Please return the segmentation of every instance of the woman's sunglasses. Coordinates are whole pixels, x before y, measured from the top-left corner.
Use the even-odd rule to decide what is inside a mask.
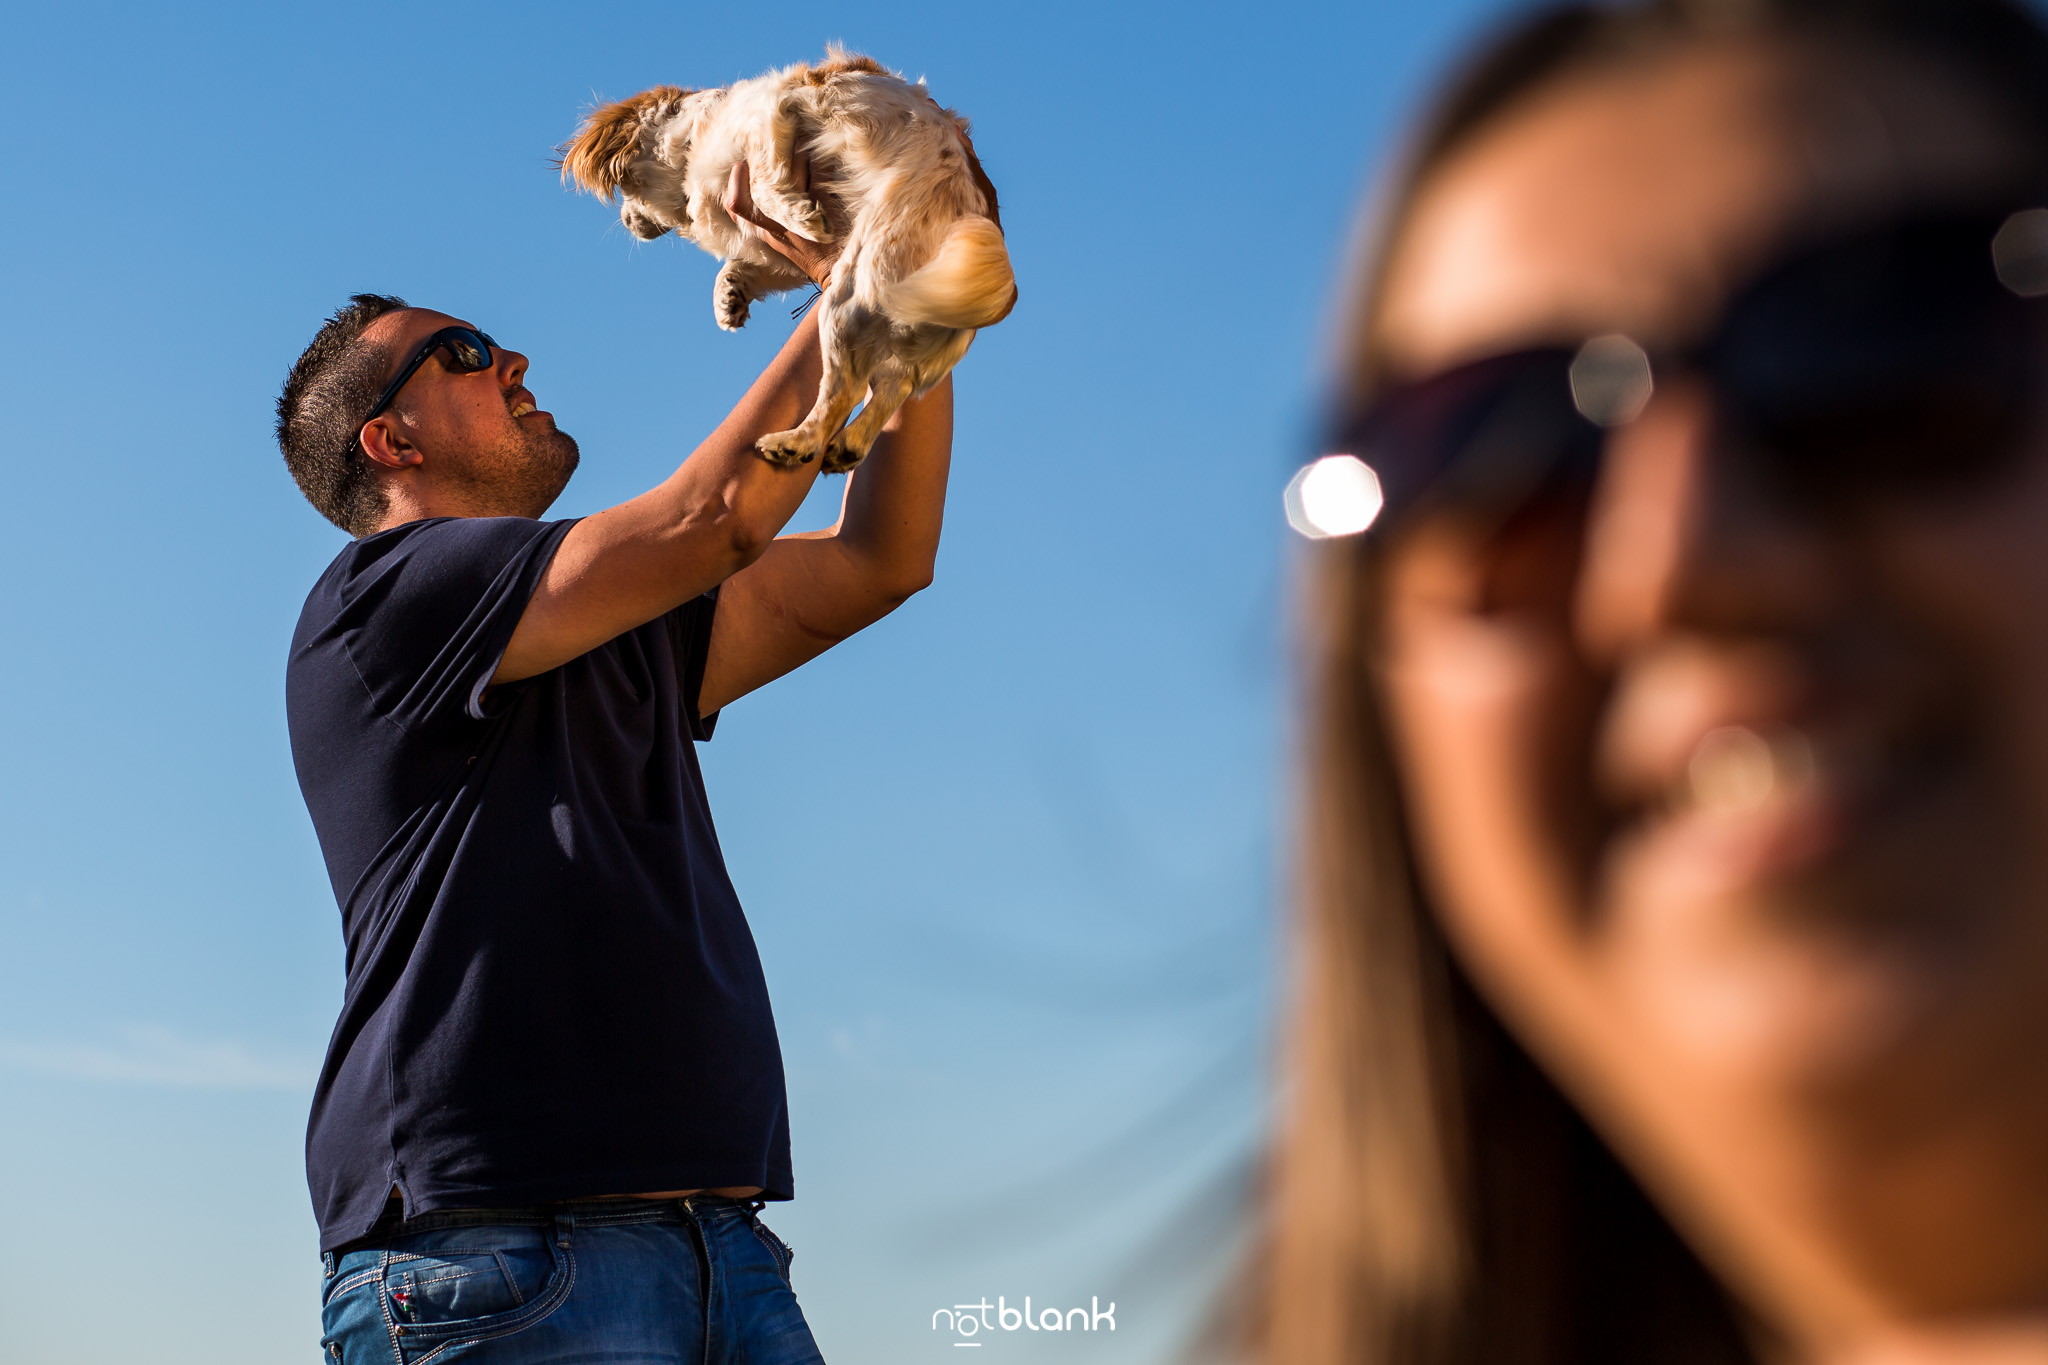
[[[2048,294],[2048,210],[2016,214],[1953,214],[1902,221],[1802,251],[1765,272],[1733,300],[1712,334],[1691,348],[1652,356],[1623,336],[1602,337],[1578,346],[1540,347],[1485,359],[1391,390],[1337,429],[1329,449],[1354,454],[1375,471],[1389,515],[1434,508],[1499,523],[1547,495],[1584,495],[1598,471],[1608,429],[1635,419],[1649,399],[1658,375],[1698,374],[1711,386],[1724,445],[1755,461],[1788,497],[1828,507],[1886,494],[1934,493],[1968,486],[2009,466],[2038,418],[2044,328],[2038,297]]]
[[[495,363],[493,339],[487,334],[467,327],[442,328],[428,337],[382,392],[371,409],[358,426],[358,442],[361,428],[383,413],[407,382],[437,350],[445,349],[448,355],[448,368],[459,373],[470,373],[490,368]]]

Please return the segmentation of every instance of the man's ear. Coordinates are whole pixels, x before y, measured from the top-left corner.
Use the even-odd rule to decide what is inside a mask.
[[[424,460],[424,454],[407,439],[398,421],[390,413],[384,413],[365,424],[360,433],[359,446],[372,464],[394,471],[421,465]]]

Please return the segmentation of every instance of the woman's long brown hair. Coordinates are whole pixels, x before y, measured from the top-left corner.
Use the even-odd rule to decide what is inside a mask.
[[[1381,606],[1374,540],[1357,536],[1310,548],[1301,618],[1307,690],[1291,1012],[1283,1036],[1282,1102],[1271,1162],[1264,1225],[1249,1263],[1247,1335],[1264,1365],[1732,1365],[1755,1362],[1757,1333],[1621,1164],[1481,999],[1449,950],[1418,877],[1375,678]],[[1417,186],[1475,131],[1533,91],[1584,65],[1734,30],[1872,39],[1956,63],[1985,98],[2002,103],[2037,146],[2048,148],[2048,33],[2025,7],[2007,0],[1654,0],[1621,8],[1581,5],[1540,11],[1495,41],[1452,83],[1386,199],[1382,222],[1397,227]],[[1376,372],[1369,334],[1377,277],[1368,269],[1348,326],[1346,410],[1369,400]]]

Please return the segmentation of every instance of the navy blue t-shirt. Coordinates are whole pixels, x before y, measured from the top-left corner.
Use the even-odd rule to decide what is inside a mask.
[[[781,1059],[759,957],[720,853],[692,741],[709,738],[714,718],[695,714],[716,596],[696,599],[549,672],[486,690],[546,564],[572,524],[502,517],[419,520],[350,544],[314,585],[296,630],[287,671],[287,706],[295,766],[340,907],[346,950],[345,1000],[316,1089],[307,1140],[308,1177],[325,1251],[366,1233],[397,1186],[408,1214],[682,1188],[760,1185],[771,1199],[793,1194]]]

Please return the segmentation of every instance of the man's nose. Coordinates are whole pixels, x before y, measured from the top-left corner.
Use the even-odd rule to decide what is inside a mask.
[[[500,347],[496,349],[497,368],[508,388],[517,388],[529,366],[528,358],[522,353]]]
[[[1589,519],[1574,609],[1578,634],[1591,657],[1613,662],[1659,633],[1686,631],[1743,634],[1787,631],[1821,613],[1839,588],[1840,569],[1824,528],[1778,495],[1752,460],[1733,458],[1719,437],[1711,393],[1703,382],[1681,380],[1665,387],[1637,419],[1612,433]]]

